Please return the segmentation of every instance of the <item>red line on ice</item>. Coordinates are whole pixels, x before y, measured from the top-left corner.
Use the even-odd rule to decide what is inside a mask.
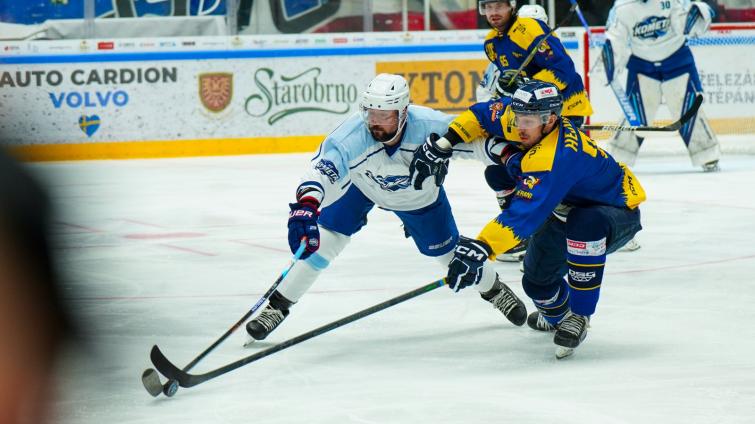
[[[55,224],[56,224],[64,226],[83,230],[86,232],[91,233],[103,233],[104,231],[97,229],[80,225],[60,221],[56,221]]]
[[[259,244],[253,243],[248,242],[243,240],[228,240],[231,242],[249,246],[256,247],[268,250],[285,253],[289,253],[290,251],[285,249],[277,248]]]
[[[131,239],[156,239],[179,238],[193,238],[206,236],[206,234],[202,233],[180,232],[175,233],[171,233],[151,234],[146,233],[128,234],[123,237]]]
[[[131,219],[122,219],[122,221],[150,227],[157,228],[165,229],[166,227],[159,225]]]
[[[189,248],[178,246],[166,244],[160,244],[160,246],[166,247],[171,249],[178,250],[186,252],[193,253],[205,256],[219,256],[217,255],[218,254],[205,252]]]

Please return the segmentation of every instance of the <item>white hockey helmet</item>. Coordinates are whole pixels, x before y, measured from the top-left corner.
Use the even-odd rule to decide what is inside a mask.
[[[545,10],[542,6],[538,5],[522,5],[517,14],[520,17],[527,17],[536,19],[541,21],[547,24],[549,19]]]
[[[370,128],[369,114],[369,110],[377,110],[398,111],[398,124],[396,134],[389,140],[378,140],[385,143],[395,140],[401,133],[405,125],[407,117],[407,110],[410,100],[409,87],[405,79],[399,75],[382,73],[376,76],[368,85],[363,93],[360,103],[360,110],[365,124]]]
[[[480,15],[485,15],[485,4],[490,3],[506,2],[509,3],[512,8],[512,9],[516,9],[516,0],[478,0],[478,10]]]

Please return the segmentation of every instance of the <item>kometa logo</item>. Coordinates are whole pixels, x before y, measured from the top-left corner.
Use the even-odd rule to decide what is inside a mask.
[[[666,34],[670,26],[670,21],[668,17],[653,16],[647,18],[636,25],[633,30],[634,37],[645,39],[656,39]]]

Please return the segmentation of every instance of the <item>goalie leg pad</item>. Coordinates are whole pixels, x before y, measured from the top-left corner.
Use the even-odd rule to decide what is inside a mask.
[[[702,110],[699,110],[697,114],[680,128],[680,133],[689,152],[693,165],[700,166],[709,162],[718,160],[721,154],[719,142]],[[690,106],[694,101],[696,95],[703,91],[694,62],[677,72],[683,73],[662,83],[662,89],[672,115],[681,116]]]
[[[635,113],[639,118],[642,125],[647,125],[654,117],[657,111],[661,101],[660,90],[660,81],[642,74],[630,68],[627,77],[627,96],[635,111]],[[631,166],[635,163],[643,138],[637,136],[635,133],[627,131],[618,131],[610,141],[607,146],[608,152],[618,161]]]

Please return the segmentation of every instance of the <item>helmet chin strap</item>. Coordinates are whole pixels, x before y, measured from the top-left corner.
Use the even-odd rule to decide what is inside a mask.
[[[403,132],[405,125],[402,124],[400,128],[399,127],[393,137],[392,136],[389,140],[383,141],[377,140],[382,144],[389,144],[400,138]]]

